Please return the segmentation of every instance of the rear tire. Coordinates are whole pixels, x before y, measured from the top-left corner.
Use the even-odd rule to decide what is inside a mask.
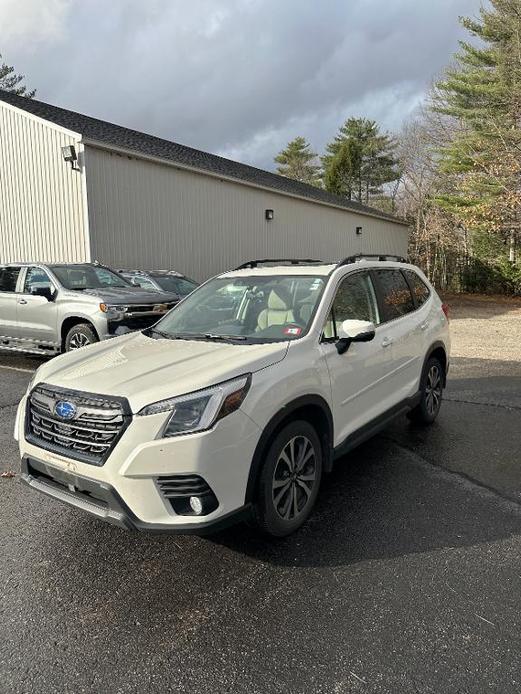
[[[98,337],[92,327],[86,323],[74,325],[68,332],[65,339],[65,352],[69,352],[99,341]]]
[[[415,424],[427,426],[433,423],[437,417],[441,406],[443,390],[445,381],[445,371],[443,366],[437,357],[431,357],[426,363],[422,375],[420,385],[420,390],[421,398],[419,403],[415,408],[411,410],[408,416]]]
[[[260,474],[254,511],[255,525],[265,534],[276,537],[282,537],[292,533],[302,526],[312,512],[319,490],[322,474],[322,450],[320,440],[314,427],[306,421],[298,420],[288,424],[279,432],[270,445]]]

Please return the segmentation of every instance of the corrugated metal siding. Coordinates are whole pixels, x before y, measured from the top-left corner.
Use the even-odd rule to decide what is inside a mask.
[[[199,280],[233,267],[248,259],[268,257],[308,257],[333,260],[359,251],[407,255],[408,229],[402,225],[325,206],[171,167],[86,146],[86,155],[89,219],[92,257],[118,267],[141,268],[175,268]],[[276,217],[270,223],[265,220],[265,209],[273,209]],[[355,226],[363,226],[362,236],[355,236]]]
[[[0,102],[0,262],[25,261],[57,262],[62,261],[84,261],[88,259],[88,245],[85,238],[85,225],[82,189],[82,174],[63,161],[60,147],[76,143],[73,137],[27,115],[10,108]]]

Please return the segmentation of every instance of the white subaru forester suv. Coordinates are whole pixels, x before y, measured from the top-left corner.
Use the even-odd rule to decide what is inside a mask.
[[[123,528],[205,534],[243,518],[254,522],[266,533],[280,537],[295,531],[311,514],[323,475],[332,469],[333,461],[386,425],[395,415],[407,412],[416,423],[432,424],[439,411],[449,363],[450,340],[445,306],[420,270],[393,256],[355,256],[335,264],[310,261],[253,261],[204,283],[150,329],[105,341],[56,358],[40,366],[19,407],[15,432],[22,459],[22,480],[33,488]]]

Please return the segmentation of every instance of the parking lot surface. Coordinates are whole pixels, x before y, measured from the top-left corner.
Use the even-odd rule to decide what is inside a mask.
[[[132,534],[103,524],[19,485],[18,476],[0,478],[0,692],[6,692],[239,692],[243,693],[454,692],[521,692],[521,364],[514,341],[505,356],[478,346],[483,330],[475,303],[454,312],[455,343],[448,387],[440,417],[431,429],[414,429],[404,417],[341,462],[326,481],[313,517],[297,535],[278,541],[260,539],[242,525],[210,538]],[[0,355],[0,471],[18,471],[17,449],[12,434],[16,406],[39,360],[5,353]],[[498,345],[518,309],[509,305],[483,319]]]

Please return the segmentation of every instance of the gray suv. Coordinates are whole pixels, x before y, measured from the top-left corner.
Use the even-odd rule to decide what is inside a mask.
[[[53,354],[74,349],[127,332],[150,327],[179,301],[180,297],[173,293],[150,291],[134,286],[120,275],[109,268],[98,264],[56,264],[25,263],[0,266],[0,348],[40,354]]]

